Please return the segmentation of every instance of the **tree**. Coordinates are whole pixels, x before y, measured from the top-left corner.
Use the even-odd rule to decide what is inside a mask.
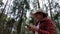
[[[22,1],[24,0],[20,1],[22,0],[17,1],[19,0],[15,0],[14,2],[13,11],[15,15],[16,9],[18,9],[18,10],[17,14],[18,12],[16,19],[19,18],[17,28],[17,34],[18,34],[22,33],[19,31],[21,31],[21,27],[23,20],[23,18],[21,17],[25,16],[26,12],[25,13],[25,9],[29,9],[29,5],[27,1],[27,0]],[[24,6],[25,4],[25,8]],[[20,2],[20,3],[19,4],[19,2]]]

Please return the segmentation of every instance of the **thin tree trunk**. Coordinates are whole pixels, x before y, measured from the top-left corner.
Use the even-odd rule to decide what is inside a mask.
[[[37,0],[38,5],[38,9],[40,9],[40,7],[39,0]]]
[[[22,22],[23,11],[24,11],[22,8],[21,12],[22,10],[21,14],[18,25],[17,26],[17,34],[20,34]],[[20,10],[19,9],[19,11],[20,11]]]
[[[7,0],[7,1],[5,5],[3,11],[2,9],[2,13],[3,13],[6,7],[9,0]]]
[[[51,18],[53,21],[52,17],[53,19],[52,15],[52,13],[51,9],[52,11],[50,0],[48,0],[49,4],[50,12]]]
[[[9,0],[7,0],[6,4],[5,5],[3,10],[2,11],[1,15],[3,15],[5,9]],[[3,30],[2,34],[6,34],[6,29],[4,29],[4,22],[3,25]]]

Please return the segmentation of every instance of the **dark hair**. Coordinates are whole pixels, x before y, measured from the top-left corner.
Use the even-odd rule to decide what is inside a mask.
[[[47,14],[43,14],[43,18],[47,17],[49,15]]]
[[[38,13],[36,13],[33,15],[39,14],[40,15],[42,13],[43,14],[43,18],[47,17],[49,15],[42,12],[37,12]]]

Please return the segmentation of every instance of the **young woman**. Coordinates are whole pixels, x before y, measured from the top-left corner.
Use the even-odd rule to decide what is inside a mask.
[[[38,10],[34,13],[31,15],[35,18],[39,20],[38,21],[35,26],[31,26],[31,25],[28,27],[29,29],[30,30],[34,32],[34,34],[56,34],[55,28],[55,24],[52,20],[47,17],[48,16],[47,13],[44,13],[43,10],[39,9],[41,10]],[[31,28],[29,28],[29,27],[30,27]]]

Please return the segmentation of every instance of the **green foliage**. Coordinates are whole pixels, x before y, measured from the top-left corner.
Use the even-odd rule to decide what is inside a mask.
[[[28,0],[24,0],[24,2],[26,6],[25,7],[26,9],[30,9],[29,4],[27,1]]]
[[[3,4],[2,0],[0,0],[0,8]]]
[[[58,12],[54,17],[55,20],[58,19],[58,18],[60,15]]]
[[[56,14],[54,17],[54,19],[58,19],[59,14]]]
[[[7,17],[5,14],[3,14],[1,15],[0,13],[0,21],[5,22]]]

